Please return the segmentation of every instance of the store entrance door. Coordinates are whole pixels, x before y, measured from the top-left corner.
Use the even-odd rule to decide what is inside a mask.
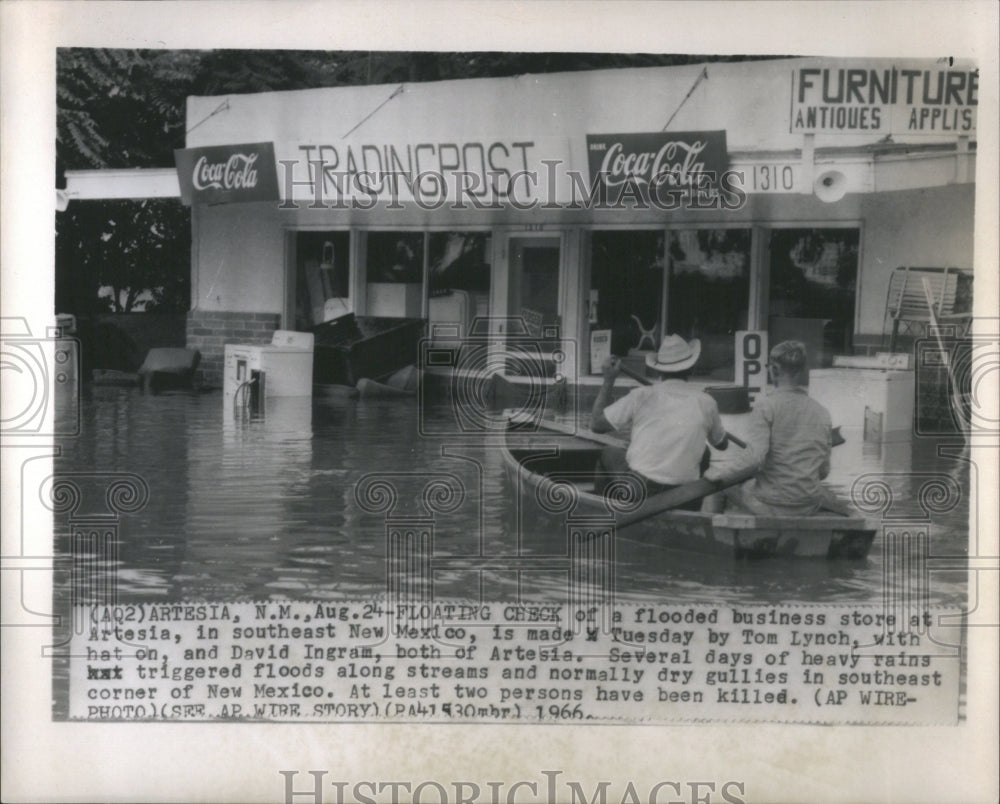
[[[556,236],[540,237],[514,237],[509,240],[509,264],[507,317],[523,320],[524,327],[510,326],[507,335],[508,342],[515,338],[529,338],[538,342],[542,350],[551,351],[558,347],[561,334],[561,319],[559,311],[560,287],[560,238]]]

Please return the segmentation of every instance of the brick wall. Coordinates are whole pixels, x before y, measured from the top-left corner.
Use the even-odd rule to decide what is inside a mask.
[[[252,313],[191,310],[187,315],[186,332],[186,344],[188,348],[196,349],[202,354],[197,378],[203,387],[221,388],[223,380],[224,347],[226,343],[243,344],[270,344],[274,331],[280,327],[280,315],[276,313]]]

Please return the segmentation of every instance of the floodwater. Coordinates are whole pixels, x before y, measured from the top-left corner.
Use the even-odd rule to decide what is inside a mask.
[[[433,534],[433,557],[566,556],[565,522],[520,505],[503,469],[498,448],[481,436],[443,436],[453,419],[447,402],[420,410],[413,399],[270,400],[266,417],[247,421],[234,414],[221,393],[144,395],[137,389],[92,387],[83,391],[80,435],[62,440],[56,470],[82,485],[107,486],[109,473],[135,473],[148,485],[148,501],[136,511],[119,514],[113,554],[98,558],[95,571],[112,572],[120,602],[355,599],[385,592],[387,581],[387,525],[413,520]],[[859,562],[810,560],[732,561],[616,539],[616,593],[619,599],[682,603],[880,602],[909,579],[900,575],[880,533],[868,559]],[[900,444],[862,444],[861,432],[844,429],[848,442],[834,451],[831,484],[845,497],[859,475],[880,475],[868,504],[892,497],[887,517],[928,530],[929,582],[923,590],[927,603],[965,606],[966,576],[963,566],[969,543],[968,498],[970,471],[960,446],[942,450],[942,441],[921,438]],[[453,598],[565,602],[566,572],[463,568],[453,565],[434,574],[434,593]],[[56,514],[56,550],[67,551],[72,518],[101,510],[105,498],[99,493],[69,516]]]

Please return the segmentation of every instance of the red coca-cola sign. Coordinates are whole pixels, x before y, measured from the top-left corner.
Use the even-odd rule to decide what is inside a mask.
[[[623,193],[637,194],[648,201],[650,192],[662,197],[671,192],[711,191],[718,187],[722,174],[729,168],[725,131],[671,132],[587,135],[588,160],[592,181],[599,181],[603,199],[619,198]]]
[[[277,201],[279,197],[273,143],[252,143],[175,150],[175,156],[182,198],[185,204],[200,203],[216,204],[255,201]]]

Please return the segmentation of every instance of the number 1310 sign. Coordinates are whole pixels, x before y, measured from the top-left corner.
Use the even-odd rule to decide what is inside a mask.
[[[766,331],[737,331],[735,337],[735,350],[736,354],[735,369],[735,383],[748,389],[751,403],[755,400],[756,394],[761,392],[766,387],[767,379],[766,365],[768,350],[768,335]]]

